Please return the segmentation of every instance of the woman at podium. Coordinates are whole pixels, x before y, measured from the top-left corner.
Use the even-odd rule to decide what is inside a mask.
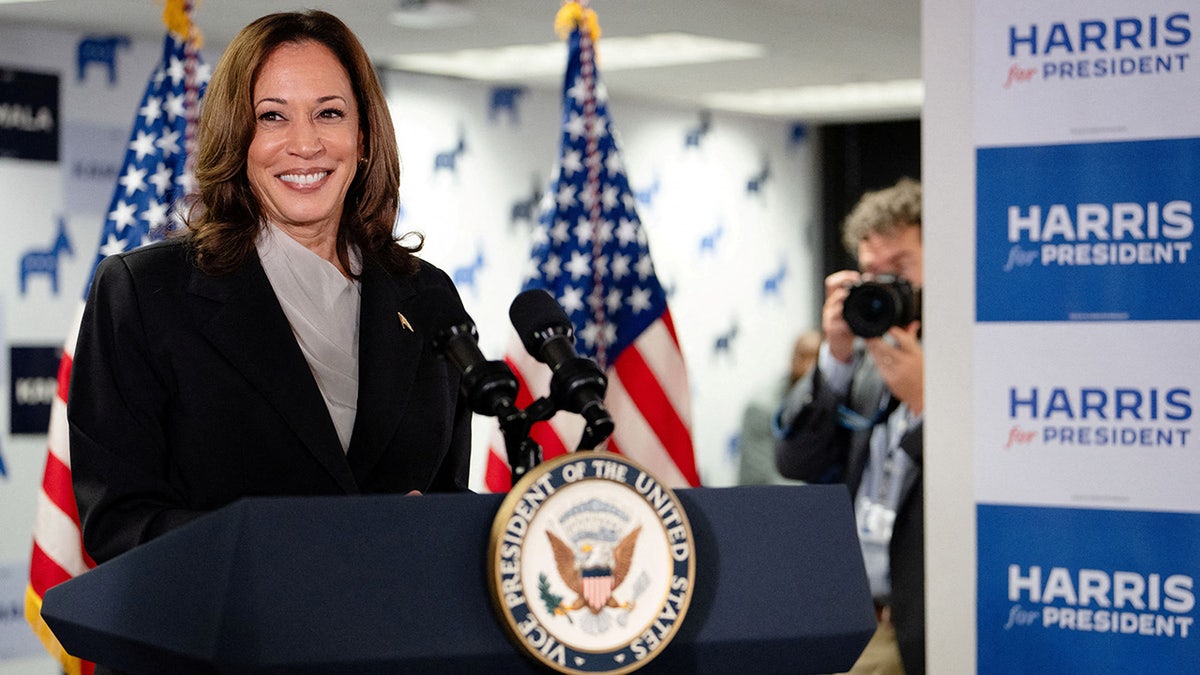
[[[243,497],[456,491],[468,489],[470,411],[460,393],[459,375],[432,347],[435,318],[451,303],[461,312],[460,298],[447,274],[415,256],[424,242],[419,235],[394,238],[399,189],[398,151],[386,101],[370,60],[356,37],[340,20],[322,11],[265,15],[242,30],[225,51],[207,88],[199,124],[196,169],[198,193],[186,217],[187,233],[103,260],[90,290],[76,346],[68,411],[72,471],[86,550],[99,563]]]

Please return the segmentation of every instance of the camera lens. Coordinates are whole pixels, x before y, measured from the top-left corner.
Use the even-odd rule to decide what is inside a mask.
[[[891,286],[865,282],[852,288],[844,303],[843,315],[854,334],[864,337],[877,337],[884,334],[897,321],[901,300]]]
[[[862,281],[851,287],[844,303],[843,316],[854,334],[864,337],[878,337],[887,332],[891,326],[905,326],[920,318],[921,304],[920,290],[903,278],[891,275],[878,275],[871,279]]]

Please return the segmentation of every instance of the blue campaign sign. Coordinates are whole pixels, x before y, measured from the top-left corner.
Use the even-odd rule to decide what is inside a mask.
[[[1200,514],[1013,506],[981,504],[977,506],[978,586],[978,674],[983,675],[1006,673],[1176,673],[1185,664],[1200,664],[1200,628],[1196,624],[1196,561],[1200,559]]]
[[[1200,294],[1184,291],[1200,283],[1200,263],[1195,207],[1200,201],[1200,138],[977,149],[976,313],[978,321],[1051,321],[1200,320]]]

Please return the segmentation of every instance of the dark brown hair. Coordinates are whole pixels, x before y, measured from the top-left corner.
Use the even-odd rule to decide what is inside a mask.
[[[398,205],[400,170],[395,135],[386,100],[370,59],[356,36],[341,20],[321,10],[269,14],[244,27],[223,52],[205,93],[199,121],[196,177],[199,189],[198,202],[188,220],[199,267],[208,274],[224,274],[240,266],[252,255],[264,208],[251,189],[247,173],[247,154],[257,126],[251,97],[260,71],[267,58],[280,46],[311,41],[328,47],[345,69],[357,102],[364,158],[347,193],[337,239],[337,254],[344,268],[349,270],[347,245],[358,245],[365,259],[375,259],[394,272],[414,273],[419,263],[414,255],[424,244],[419,234],[412,245],[401,244],[393,234]]]

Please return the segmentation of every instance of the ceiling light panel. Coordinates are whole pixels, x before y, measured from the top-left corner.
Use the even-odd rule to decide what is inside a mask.
[[[565,71],[566,45],[562,42],[532,45],[517,45],[488,49],[474,49],[446,52],[394,55],[383,64],[396,69],[481,80],[508,81],[561,75]],[[679,33],[661,33],[637,37],[605,37],[599,43],[597,50],[600,67],[607,72],[622,70],[707,63],[764,57],[765,49],[762,45]]]

